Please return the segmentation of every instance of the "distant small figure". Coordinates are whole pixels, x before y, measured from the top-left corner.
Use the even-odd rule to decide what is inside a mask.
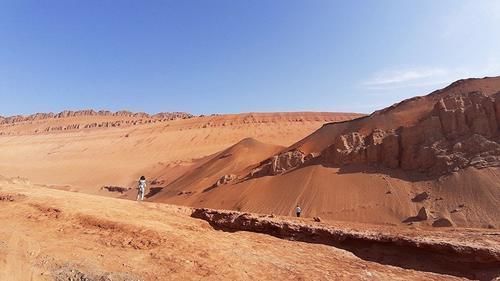
[[[295,209],[296,213],[296,216],[299,217],[301,216],[301,209],[298,204]]]
[[[146,187],[146,178],[143,176],[141,176],[138,185],[138,190],[137,201],[143,201],[144,199],[144,195]]]

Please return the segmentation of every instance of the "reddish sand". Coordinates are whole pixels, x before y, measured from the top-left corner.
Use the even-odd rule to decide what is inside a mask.
[[[104,185],[127,186],[135,186],[135,179],[144,174],[150,178],[162,175],[171,180],[182,174],[192,164],[192,160],[205,157],[227,148],[245,138],[252,137],[266,143],[287,146],[301,139],[320,127],[326,122],[350,119],[360,114],[324,113],[302,113],[255,113],[199,117],[169,121],[133,125],[129,123],[118,127],[84,129],[84,124],[105,123],[119,120],[133,122],[146,119],[137,117],[95,116],[82,116],[41,120],[0,125],[0,153],[0,174],[13,177],[18,176],[29,178],[32,182],[68,190],[105,194],[99,190]],[[42,128],[66,126],[72,124],[81,124],[80,128],[60,131],[44,132]]]
[[[387,265],[384,260],[372,261],[367,255],[326,245],[290,241],[252,232],[231,232],[215,231],[207,222],[189,217],[191,212],[188,208],[156,203],[143,203],[50,189],[34,186],[21,179],[4,179],[0,179],[0,223],[10,226],[0,228],[0,280],[10,281],[31,280],[35,281],[64,280],[88,280],[92,281],[109,280],[274,280],[464,280],[452,275],[445,275],[419,270]],[[459,250],[465,247],[482,248],[491,247],[492,253],[500,252],[498,233],[492,231],[464,230],[465,236],[454,231],[426,232],[417,233],[410,229],[401,232],[396,228],[354,224],[336,224],[336,228],[349,232],[353,230],[371,235],[396,233],[399,237],[413,241],[440,241]],[[405,252],[393,253],[395,257],[405,255]],[[302,219],[301,223],[309,224],[312,220]],[[285,219],[275,217],[276,222]],[[405,256],[410,260],[415,257]]]

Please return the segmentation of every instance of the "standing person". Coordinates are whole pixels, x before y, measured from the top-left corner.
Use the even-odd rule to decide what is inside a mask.
[[[295,209],[296,213],[296,216],[299,217],[301,216],[301,209],[298,204]]]
[[[138,185],[138,190],[137,201],[143,201],[144,199],[144,195],[146,187],[146,178],[143,176],[141,176]]]

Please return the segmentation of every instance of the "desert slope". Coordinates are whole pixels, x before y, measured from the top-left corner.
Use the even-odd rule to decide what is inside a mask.
[[[116,113],[88,111],[78,111],[5,119],[0,126],[0,173],[9,176],[22,176],[40,184],[64,189],[109,195],[109,192],[99,190],[104,185],[128,187],[134,185],[135,179],[143,174],[151,178],[163,175],[162,179],[168,182],[174,179],[186,171],[186,167],[191,167],[193,159],[198,159],[214,154],[248,137],[252,137],[266,143],[287,146],[297,141],[328,122],[353,118],[360,114],[298,112],[294,113],[254,113],[195,117],[180,113],[149,115],[138,113],[120,112]]]
[[[309,136],[263,161],[256,162],[252,169],[225,169],[217,176],[233,179],[211,187],[216,180],[212,177],[209,182],[185,181],[169,186],[150,199],[155,201],[196,206],[291,215],[295,206],[299,204],[308,216],[319,216],[330,219],[388,224],[418,224],[424,226],[445,226],[500,227],[500,221],[500,97],[500,77],[462,80],[426,96],[414,98],[354,120],[327,124]],[[196,172],[203,174],[204,167],[200,166]],[[175,192],[189,190],[189,195]]]
[[[196,162],[190,170],[170,184],[166,190],[170,194],[178,194],[178,192],[188,193],[207,192],[218,186],[237,179],[237,175],[232,175],[231,171],[249,171],[256,166],[257,163],[268,158],[284,149],[285,147],[262,143],[255,139],[251,138],[245,138],[236,144],[223,151],[207,157]],[[185,189],[186,185],[193,189]],[[162,179],[160,176],[158,179]]]

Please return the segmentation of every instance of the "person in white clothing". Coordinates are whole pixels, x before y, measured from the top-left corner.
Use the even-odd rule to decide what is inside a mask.
[[[138,185],[138,190],[137,201],[143,201],[144,199],[144,195],[146,187],[146,178],[143,176],[141,176]]]
[[[299,217],[300,217],[301,213],[301,209],[298,204],[295,209],[296,213],[296,216]]]

